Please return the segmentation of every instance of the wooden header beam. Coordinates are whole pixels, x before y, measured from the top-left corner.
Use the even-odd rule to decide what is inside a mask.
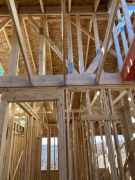
[[[81,118],[81,120],[91,120],[89,121],[94,120],[109,120],[107,121],[114,120],[119,120],[119,119],[118,115],[82,115]]]
[[[18,14],[23,15],[61,15],[61,6],[56,6],[58,7],[53,6],[49,6],[44,8],[45,13],[42,13],[41,7],[19,7],[18,10]],[[95,14],[94,9],[93,11],[93,6],[72,6],[72,12],[71,10],[70,15],[78,15],[76,14],[82,15],[86,15]],[[97,14],[108,14],[107,10],[106,12],[107,7],[103,5],[104,6],[100,5],[102,6],[99,5],[97,10],[96,13]],[[0,7],[0,15],[9,15],[9,12],[7,7]],[[65,9],[65,13],[68,14],[69,12],[68,6],[66,6]]]
[[[39,76],[34,76],[34,86],[39,87],[43,87],[41,86],[48,87],[62,87],[62,81],[63,75],[37,75]],[[13,76],[9,77],[5,76],[1,76],[0,79],[0,86],[1,88],[19,87],[30,87],[31,85],[29,81],[27,76]],[[67,77],[67,85],[70,86],[84,86],[95,85],[95,80],[96,74],[87,75],[85,74],[82,75],[78,74],[77,75],[73,74],[68,74]],[[100,83],[98,84],[106,85],[104,84],[113,85],[122,85],[122,81],[120,73],[103,73],[101,76]],[[135,84],[134,82],[133,82],[134,83],[129,83],[133,85]]]

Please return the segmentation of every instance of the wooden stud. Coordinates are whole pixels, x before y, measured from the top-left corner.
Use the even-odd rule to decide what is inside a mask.
[[[32,61],[35,73],[37,72],[35,61],[34,59],[32,50],[29,37],[28,32],[26,25],[25,19],[23,17],[23,23],[26,36],[29,49]]]
[[[76,15],[76,19],[77,33],[78,48],[79,62],[79,68],[80,74],[84,74],[84,63],[83,56],[82,41],[81,28],[80,19],[79,15]]]
[[[95,152],[95,148],[93,134],[94,136],[93,127],[94,129],[92,121],[90,121],[91,134],[90,132],[91,136],[91,140],[92,148],[92,158],[93,164],[94,176],[94,180],[98,180],[98,174],[96,161]],[[89,90],[87,88],[87,93],[86,91],[87,97],[86,95],[87,99],[87,106],[89,114],[90,115],[91,115],[91,111],[90,102]]]
[[[0,109],[0,115],[1,113],[0,120],[0,179],[2,179],[3,164],[4,152],[6,137],[7,128],[8,122],[8,102],[3,100],[1,100]]]
[[[67,35],[68,49],[68,58],[69,62],[73,63],[73,53],[72,42],[72,38],[71,25],[71,19],[70,15],[68,15],[66,16],[67,22]]]
[[[6,3],[7,1],[8,8],[13,22],[15,30],[17,37],[20,47],[20,48],[24,61],[28,75],[31,85],[33,85],[33,77],[31,69],[29,62],[28,56],[27,54],[26,47],[24,41],[24,40],[21,29],[17,13],[14,1],[11,1],[7,0]]]
[[[87,47],[86,51],[85,64],[85,70],[86,72],[87,63],[89,50],[90,42],[90,36],[88,36]],[[92,19],[90,19],[89,32],[91,32],[92,28]]]
[[[9,171],[11,164],[11,150],[13,143],[13,131],[14,121],[15,115],[16,105],[17,104],[13,103],[11,105],[10,115],[8,121],[9,125],[8,126],[8,133],[7,142],[6,153],[4,166],[3,171],[4,169],[3,174],[3,180],[9,179]]]
[[[65,39],[66,35],[65,37],[66,33],[65,35],[65,0],[61,0],[61,9],[62,13],[61,11],[62,17],[61,18],[62,32],[62,53],[63,67],[63,75],[64,85],[66,85],[66,56],[65,58],[66,54],[65,55],[66,51],[65,53],[66,50],[66,48],[65,44],[66,46],[65,42],[66,44]]]
[[[25,180],[29,180],[30,176],[30,166],[31,162],[30,164],[31,160],[31,151],[32,137],[32,131],[33,121],[33,117],[31,117],[33,116],[29,117],[28,124],[27,135],[27,139],[26,148],[27,146],[26,151],[26,157],[25,162],[26,160],[25,165],[25,174],[24,178]]]
[[[37,74],[41,75],[45,75],[46,73],[46,46],[44,38],[45,24],[46,23],[45,20],[45,16],[41,16],[40,23],[40,29],[39,34],[40,32],[40,40],[39,55],[39,73]]]
[[[118,138],[118,134],[117,130],[116,121],[114,121],[112,122],[114,137],[115,145],[116,149],[117,157],[118,164],[120,175],[121,180],[125,180],[125,177],[123,167],[121,154],[120,149]],[[114,113],[113,104],[112,100],[111,93],[110,89],[108,89],[108,92],[110,104],[110,109],[112,116]]]
[[[9,63],[8,72],[8,76],[17,76],[18,73],[20,73],[18,66],[19,58],[19,45],[17,37],[15,30],[13,30],[13,33],[12,42],[10,56]],[[20,24],[21,24],[22,18],[19,19]]]
[[[72,180],[72,168],[71,157],[70,142],[70,131],[69,127],[70,129],[69,124],[70,123],[69,120],[70,122],[69,115],[69,107],[68,94],[68,90],[66,90],[66,102],[67,116],[67,138],[68,152],[68,164],[69,176],[69,180]]]

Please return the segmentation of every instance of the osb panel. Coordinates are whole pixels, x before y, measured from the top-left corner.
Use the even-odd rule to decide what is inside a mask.
[[[39,63],[38,61],[39,57],[39,35],[37,31],[29,21],[30,20],[26,20],[26,25],[30,42],[31,47],[35,63],[37,68],[37,72],[34,71],[34,69],[28,46],[27,40],[25,35],[23,23],[22,24],[22,30],[28,55],[29,61],[34,75],[38,73],[38,69]],[[59,22],[54,22],[56,23],[50,22],[52,23],[48,23],[49,31],[50,38],[59,49],[61,52],[62,50],[62,38],[61,33],[62,35],[61,28],[61,23]],[[0,35],[0,48],[1,46],[0,56],[1,62],[7,74],[9,59],[9,55],[10,53],[3,33],[1,30]],[[72,25],[72,32],[73,52],[73,58],[75,70],[76,69],[79,73],[78,50],[77,35],[76,26]],[[104,67],[104,71],[107,72],[117,72],[117,58],[112,55],[108,52],[107,55]],[[52,60],[53,70],[53,74],[63,74],[63,64],[61,60],[53,50],[51,50]],[[95,41],[91,40],[90,43],[88,58],[87,63],[87,67],[90,67],[89,66],[96,56]],[[99,34],[100,40],[104,40],[105,33],[107,24],[107,21],[98,21]],[[49,54],[49,47],[47,43],[46,44],[46,74],[51,74],[51,62]],[[85,61],[88,36],[84,33],[82,31],[83,57]],[[20,68],[21,75],[26,75],[26,70],[24,64],[24,62],[20,52],[19,66],[19,70]],[[13,28],[11,22],[11,26],[8,26],[5,28],[10,42],[12,41]],[[81,20],[81,25],[87,29],[88,29],[89,25],[89,21],[87,20]],[[68,58],[68,54],[67,43],[66,41],[66,58]],[[36,20],[37,23],[39,23],[39,20]],[[93,32],[93,27],[92,29],[92,34]]]

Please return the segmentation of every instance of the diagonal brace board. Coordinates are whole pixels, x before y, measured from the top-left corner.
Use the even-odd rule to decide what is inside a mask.
[[[7,19],[0,24],[0,32],[11,20],[11,18],[9,16]]]
[[[115,20],[116,15],[117,13],[117,9],[119,4],[119,0],[116,0],[112,2],[113,4],[109,17],[107,28],[104,41],[102,51],[101,57],[97,71],[96,78],[96,83],[99,83],[102,70],[105,60],[107,54],[107,50],[109,43],[113,27]]]
[[[52,41],[47,35],[48,34],[44,33],[45,40],[46,40],[53,50],[54,50],[61,60],[63,60],[63,54],[62,53]],[[34,26],[39,33],[39,26],[36,22],[31,16],[27,16],[30,21]],[[69,60],[66,59],[66,66],[68,66]],[[78,74],[78,72],[74,69],[73,73],[76,74]]]
[[[94,73],[94,72],[98,66],[98,56],[95,57],[95,58],[88,68],[86,72],[86,74],[90,74]],[[122,23],[119,23],[116,27],[117,37],[121,31],[120,30],[121,25],[122,26],[126,26],[124,25],[126,24],[124,18],[122,18]],[[117,57],[116,53],[118,52],[116,52],[112,49],[110,47],[112,46],[113,42],[113,38],[111,37],[108,48],[108,52],[109,51]],[[87,30],[83,28],[82,31],[88,35],[88,36],[93,35],[89,33],[91,32],[87,32]],[[132,14],[132,11],[129,11],[129,16],[133,15]],[[104,42],[100,41],[100,45],[103,45],[103,43]],[[92,36],[90,37],[94,40]],[[115,54],[113,53],[115,52]]]
[[[20,48],[24,61],[28,75],[31,85],[33,85],[33,77],[31,69],[29,62],[29,61],[27,53],[25,44],[21,29],[17,13],[15,5],[15,2],[12,0],[13,1],[8,0],[6,1],[8,6],[8,7],[13,23],[14,27],[17,37],[20,47]]]

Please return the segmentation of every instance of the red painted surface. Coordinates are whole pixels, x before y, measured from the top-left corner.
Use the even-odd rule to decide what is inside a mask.
[[[123,83],[125,81],[132,81],[134,79],[135,73],[135,35],[134,38],[130,47],[128,53],[126,57],[125,62],[122,69],[121,74],[122,79]]]

